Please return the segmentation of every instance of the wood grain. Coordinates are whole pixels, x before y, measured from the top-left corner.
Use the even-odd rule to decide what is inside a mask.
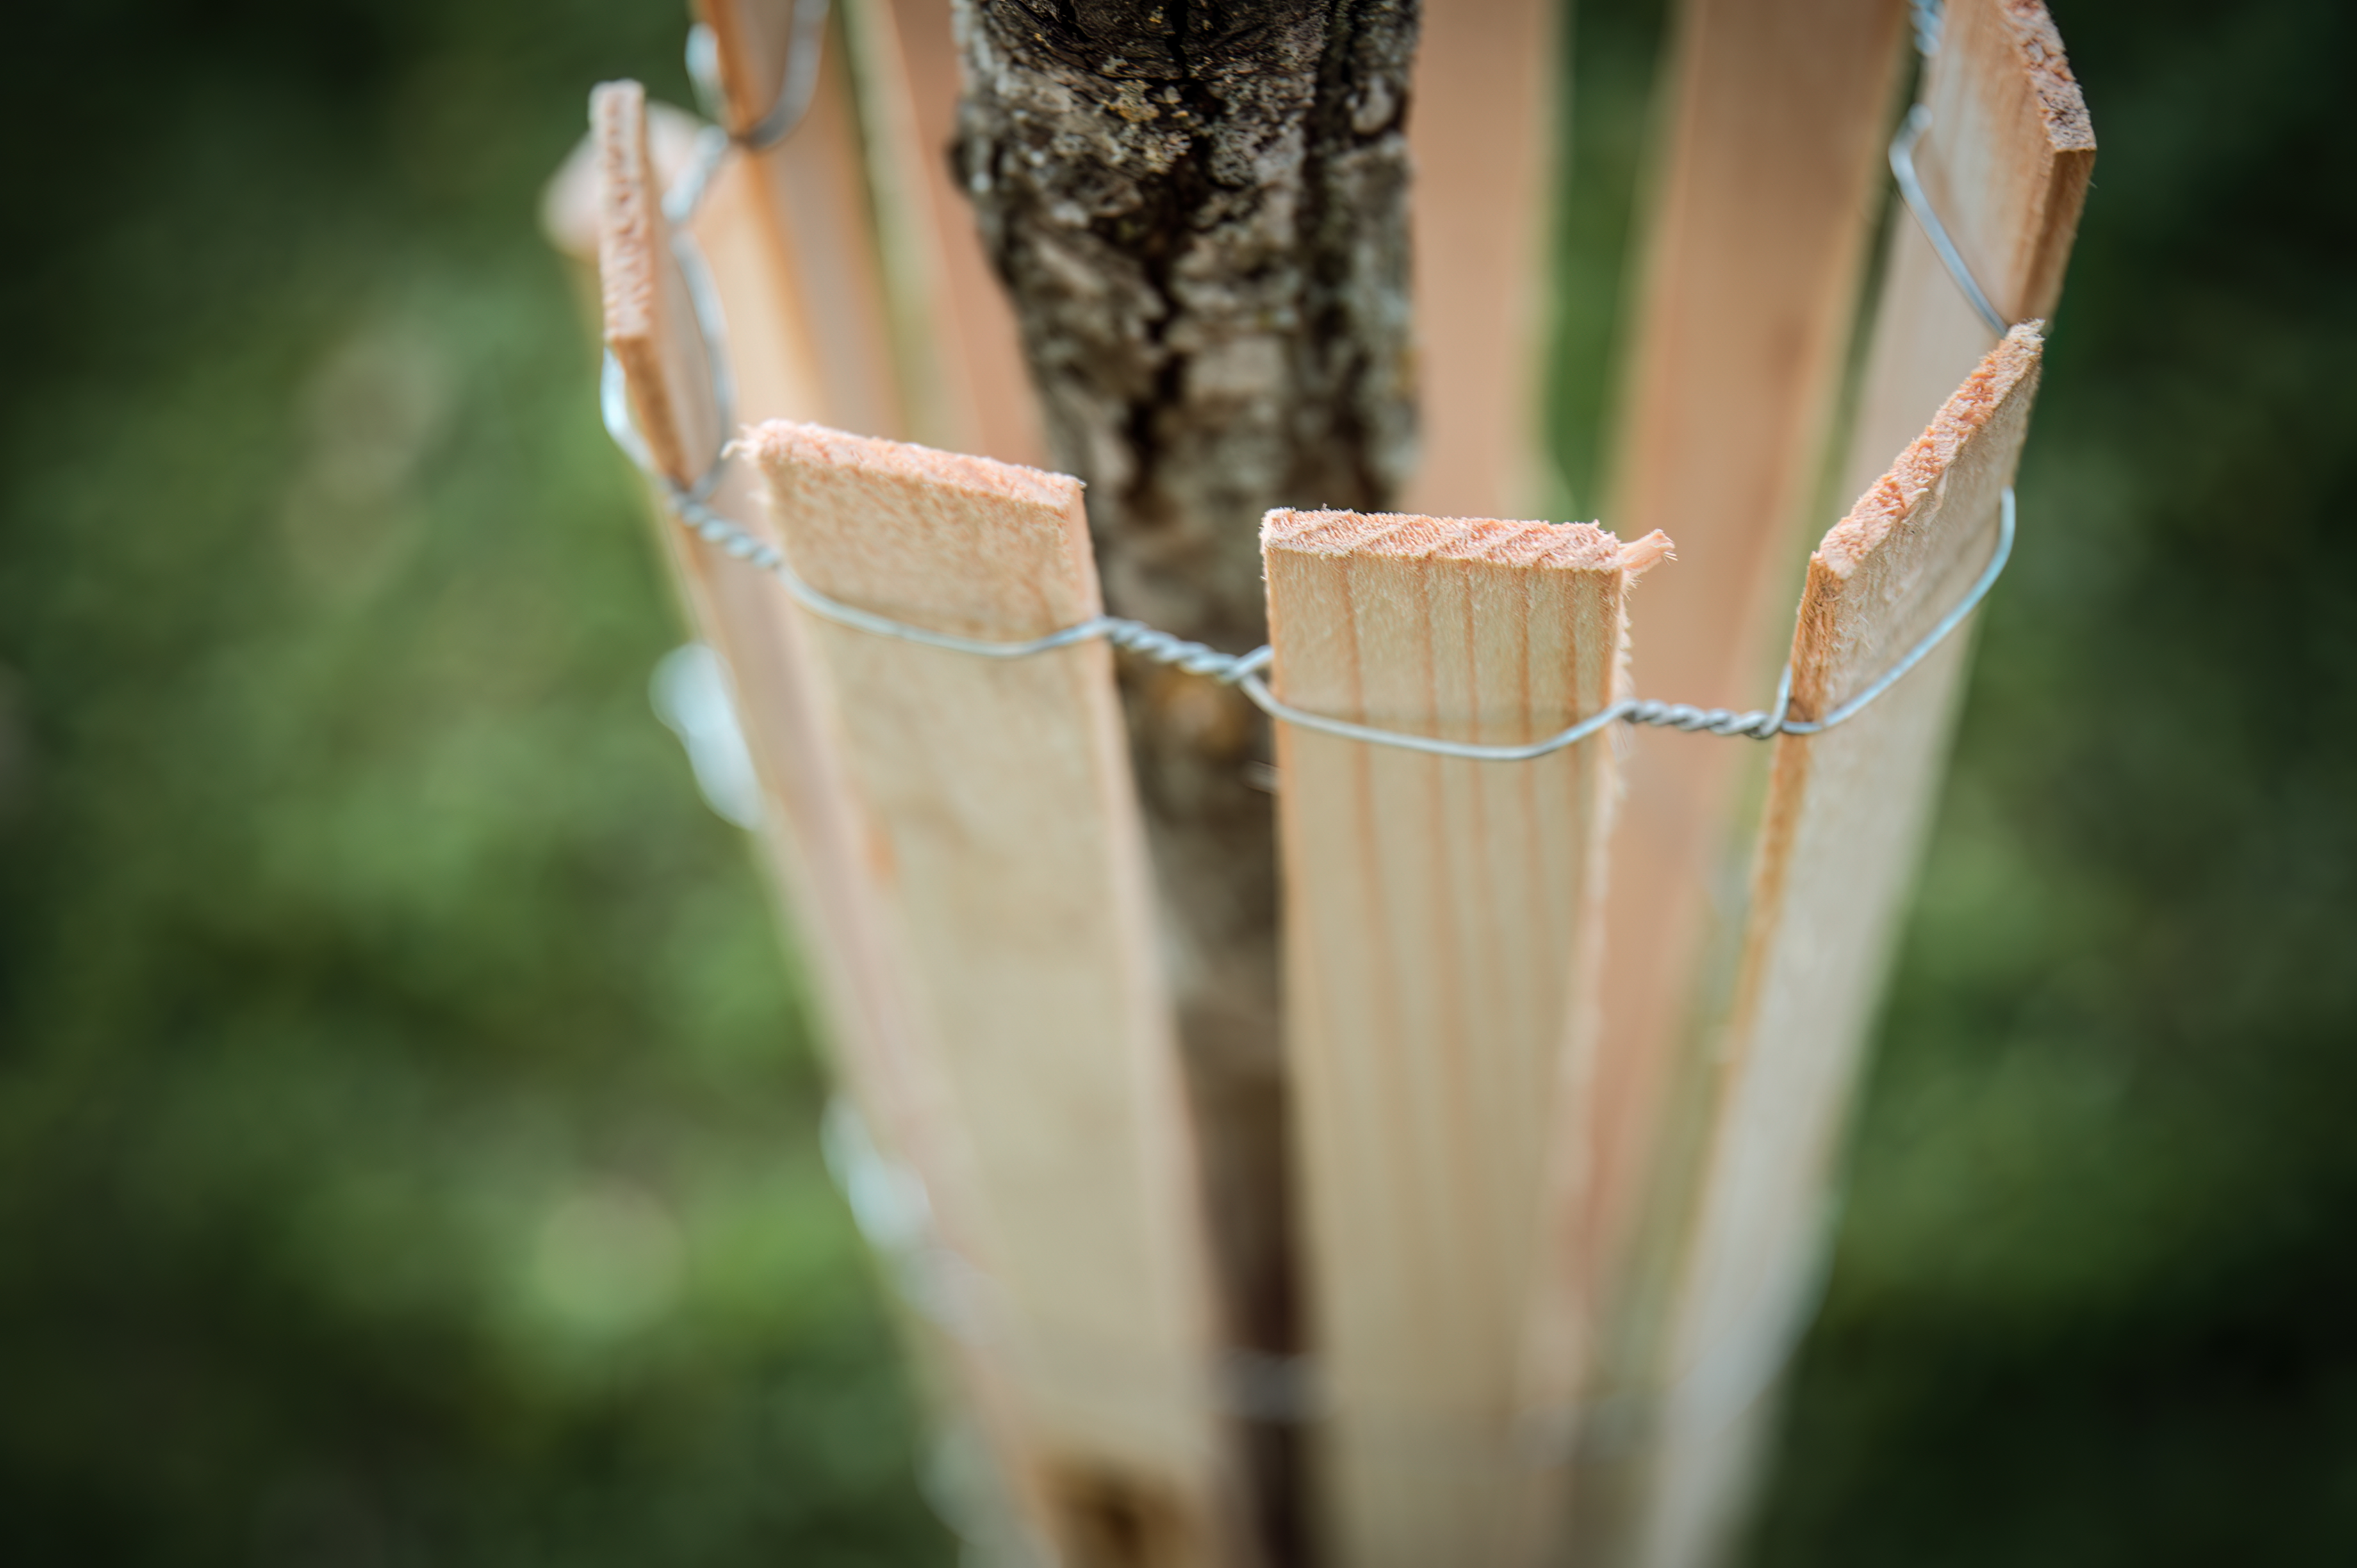
[[[746,158],[755,171],[762,240],[772,249],[779,293],[771,309],[790,328],[816,368],[820,405],[811,415],[851,430],[889,436],[906,435],[909,429],[906,393],[901,382],[842,16],[829,17],[815,91],[800,125],[779,145]],[[697,0],[697,11],[716,35],[728,120],[737,129],[759,122],[773,104],[780,82],[795,0]]]
[[[1481,0],[1481,4],[1428,5],[1421,13],[1407,134],[1415,180],[1409,214],[1419,402],[1418,465],[1403,488],[1403,506],[1432,515],[1497,515],[1533,508],[1545,489],[1539,466],[1537,418],[1552,236],[1556,84],[1561,72],[1558,5],[1550,0]]]
[[[1287,993],[1287,1058],[1296,1116],[1311,1343],[1325,1379],[1326,1418],[1315,1431],[1326,1552],[1337,1565],[1505,1561],[1517,1498],[1516,1382],[1537,1257],[1549,1146],[1578,1108],[1594,993],[1602,856],[1616,775],[1609,739],[1600,737],[1534,763],[1478,763],[1390,750],[1282,725],[1277,727]],[[1607,703],[1618,689],[1626,564],[1618,541],[1589,526],[1276,510],[1263,524],[1276,690],[1286,701],[1317,713],[1477,742],[1523,742],[1555,732]]]
[[[1824,1245],[1824,1208],[1860,1059],[1936,791],[1970,647],[1968,629],[1951,638],[1876,703],[1833,731],[1779,738],[1752,874],[1750,909],[1733,1006],[1714,1056],[1716,1091],[1696,1219],[1669,1326],[1665,1451],[1655,1476],[1644,1562],[1673,1568],[1710,1560],[1745,1476],[1719,1452],[1768,1388],[1808,1310]],[[1931,424],[1812,554],[1792,649],[1794,717],[1819,718],[1878,676],[1955,603],[1995,549],[2001,491],[2013,479],[2038,382],[2042,338],[2035,322],[2015,328],[1953,394]]]
[[[716,460],[723,437],[710,363],[683,276],[675,263],[650,153],[644,90],[638,82],[625,81],[600,84],[592,91],[591,116],[598,180],[598,256],[604,343],[626,372],[636,422],[656,467],[676,485],[692,487]]]
[[[1662,528],[1680,542],[1681,560],[1631,597],[1632,635],[1645,654],[1644,694],[1705,705],[1765,706],[1772,693],[1781,626],[1796,587],[1807,507],[1820,476],[1902,59],[1903,0],[1685,0],[1676,15],[1674,113],[1651,220],[1608,516],[1625,533]],[[1739,850],[1733,809],[1754,749],[1716,738],[1648,729],[1630,736],[1628,800],[1616,832],[1607,919],[1609,944],[1587,1212],[1568,1224],[1609,1323],[1597,1376],[1599,1393],[1642,1380],[1659,1314],[1662,1262],[1651,1241],[1674,1232],[1680,1118],[1695,1100],[1695,1031],[1711,988],[1715,929]]]
[[[969,1151],[974,1298],[1032,1436],[1059,1547],[1073,1560],[1219,1564],[1250,1560],[1212,1402],[1215,1360],[1205,1234],[1169,1006],[1159,972],[1143,840],[1107,649],[1096,642],[1013,663],[945,652],[818,623],[815,639],[867,834],[863,849],[896,950],[904,956],[915,1031]],[[1099,600],[1077,480],[991,461],[774,421],[747,438],[770,490],[771,520],[798,572],[823,592],[881,613],[945,631],[1005,639],[1031,638],[1097,613]],[[1142,1541],[1134,1559],[1103,1556],[1104,1541]]]
[[[1046,462],[1045,436],[1011,305],[989,265],[969,202],[952,177],[952,158],[960,83],[950,0],[852,0],[845,9],[892,306],[914,438],[938,446],[1031,466]]]

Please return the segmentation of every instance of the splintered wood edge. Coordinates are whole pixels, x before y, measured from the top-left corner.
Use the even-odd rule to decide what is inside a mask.
[[[1803,615],[1821,594],[1835,592],[1915,509],[1948,470],[1969,440],[1984,429],[2008,396],[2038,366],[2043,348],[2042,322],[2032,321],[2015,326],[1943,406],[1923,433],[1900,454],[1889,471],[1863,495],[1847,514],[1825,534],[1812,557]]]
[[[2058,153],[2082,151],[2091,154],[2097,149],[2092,124],[2082,90],[2068,63],[2061,37],[2042,0],[2002,0],[2002,14],[2024,63],[2026,75],[2039,103],[2050,146]]]
[[[814,424],[776,419],[749,429],[738,443],[773,479],[800,467],[848,469],[929,488],[1016,501],[1064,518],[1080,508],[1083,486],[1076,478],[985,457],[952,453],[909,443],[846,433]]]
[[[2000,18],[2009,32],[2024,79],[2036,103],[2050,159],[2050,185],[2029,238],[2028,265],[2010,306],[2025,317],[2050,317],[2059,302],[2063,276],[2090,184],[2096,148],[2092,123],[2081,88],[2068,63],[2060,34],[2041,0],[2002,0]]]
[[[2042,322],[2025,322],[2011,329],[1943,405],[1930,424],[1822,541],[1810,558],[1792,650],[1792,712],[1800,718],[1815,717],[1830,697],[1825,688],[1841,639],[1837,628],[1849,585],[1880,552],[1897,542],[1927,506],[1937,508],[1943,484],[1972,446],[2039,370],[2043,347]]]
[[[2054,310],[2091,177],[2095,147],[2091,118],[2061,37],[2042,0],[1962,0],[1950,6],[1943,47],[1926,87],[1926,102],[1947,105],[1957,91],[1978,102],[1979,156],[1991,161],[1983,177],[1996,178],[1996,208],[1975,215],[1970,202],[1961,211],[1966,227],[1959,241],[1986,270],[1980,281],[1997,308],[2012,319],[2049,317]],[[1936,118],[1931,138],[1936,148],[1945,134]],[[1946,161],[1935,154],[1932,166],[1936,172]]]
[[[1553,570],[1641,572],[1670,553],[1670,542],[1659,530],[1627,545],[1595,524],[1428,517],[1421,515],[1278,509],[1265,514],[1262,530],[1263,550],[1328,558],[1358,556],[1489,564]]]

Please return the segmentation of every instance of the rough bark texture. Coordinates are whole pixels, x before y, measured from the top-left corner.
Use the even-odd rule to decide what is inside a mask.
[[[954,156],[992,257],[1015,300],[1058,463],[1087,481],[1089,514],[1109,608],[1228,650],[1255,647],[1265,634],[1257,525],[1272,506],[1386,510],[1414,456],[1413,358],[1408,331],[1405,113],[1417,0],[955,0],[967,83]],[[1233,692],[1142,665],[1124,670],[1125,693],[1169,929],[1181,1015],[1237,1342],[1270,1352],[1292,1348],[1275,961],[1275,884],[1265,725]]]

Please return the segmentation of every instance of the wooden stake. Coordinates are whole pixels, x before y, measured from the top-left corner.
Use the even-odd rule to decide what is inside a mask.
[[[1899,0],[1684,0],[1676,24],[1674,119],[1651,229],[1609,515],[1625,532],[1662,528],[1681,542],[1683,563],[1631,599],[1632,633],[1646,651],[1646,693],[1706,705],[1765,706],[1776,678],[1772,635],[1794,592],[1803,518],[1816,483],[1883,160],[1907,7]],[[1749,748],[1656,729],[1630,736],[1628,800],[1615,839],[1589,1207],[1565,1240],[1585,1264],[1575,1272],[1608,1294],[1598,1392],[1641,1379],[1658,1308],[1662,1262],[1648,1239],[1676,1230],[1659,1187],[1676,1138],[1665,1121],[1692,1112],[1693,1032],[1705,999],[1710,926],[1735,846],[1730,817]]]
[[[1825,975],[1815,1005],[1814,1080],[1788,1084],[1789,1101],[1740,1086],[1720,1068],[1705,1180],[1692,1226],[1663,1223],[1687,1269],[1686,1302],[1665,1317],[1677,1335],[1661,1375],[1674,1385],[1711,1382],[1696,1367],[1739,1364],[1746,1353],[1766,1355],[1768,1369],[1674,1423],[1655,1457],[1643,1533],[1650,1563],[1671,1566],[1703,1560],[1737,1518],[1770,1414],[1767,1393],[1780,1320],[1823,1265],[1813,1213],[1782,1214],[1782,1230],[1729,1262],[1726,1232],[1739,1140],[1771,1140],[1795,1165],[1760,1201],[1812,1209],[1840,1125],[1854,1059],[1880,980],[1884,949],[1868,940]],[[2040,0],[1952,0],[1921,91],[1932,122],[1913,155],[1930,199],[1995,308],[2009,319],[2045,316],[2054,307],[2094,156],[2093,130],[2054,27]],[[1897,212],[1845,469],[1849,494],[1867,490],[1899,448],[1946,406],[1956,386],[1996,340],[1945,269],[1914,217]],[[1816,742],[1781,741],[1767,822],[1755,858],[1754,886],[1728,1057],[1746,1028],[1766,1039],[1767,1023],[1744,1021],[1765,1007],[1765,948],[1777,929],[1807,932],[1769,907],[1769,875],[1798,789],[1782,748],[1824,745],[1823,777],[1877,733],[1859,738],[1844,730]],[[1900,747],[1879,758],[1883,810],[1914,812],[1899,825],[1913,832],[1937,780],[1930,761],[1908,777],[1914,755]],[[1953,645],[1910,676],[1900,714],[1857,720],[1895,726],[1959,681],[1963,651]],[[1889,880],[1880,917],[1892,924],[1912,851],[1902,839],[1878,873]],[[1702,1341],[1733,1313],[1746,1324],[1721,1349]],[[1729,1291],[1754,1289],[1760,1300],[1739,1314],[1727,1305]],[[1924,755],[1936,759],[1944,718],[1932,720]],[[1821,583],[1813,563],[1802,636]]]
[[[949,0],[851,0],[845,11],[895,321],[917,438],[934,446],[1035,467],[1047,461],[1044,434],[1011,306],[984,252],[972,208],[951,174],[960,83]]]
[[[675,485],[692,488],[717,460],[723,438],[713,371],[684,278],[671,253],[671,236],[649,150],[644,91],[637,82],[603,83],[592,92],[591,110],[599,190],[598,262],[606,347],[622,367],[638,428],[657,467]]]
[[[890,436],[909,434],[907,400],[900,381],[842,20],[831,16],[824,31],[815,91],[800,124],[781,143],[753,156],[762,240],[770,248],[780,291],[772,308],[815,365],[820,405],[811,415],[853,430]],[[738,133],[759,124],[775,104],[791,52],[795,0],[697,0],[697,11],[715,35],[729,127]]]
[[[891,971],[854,847],[860,836],[798,618],[778,585],[685,532],[659,499],[654,512],[666,553],[677,568],[694,624],[729,666],[748,740],[780,831],[766,836],[780,861],[780,884],[793,902],[798,944],[812,967],[842,1069],[878,1137],[897,1156],[907,1157],[923,1090],[909,1079]],[[643,89],[628,81],[600,85],[591,97],[600,214],[598,243],[606,343],[623,370],[638,428],[655,459],[675,484],[693,485],[721,450],[709,367],[651,172]],[[712,498],[716,509],[739,520],[758,517],[746,470],[732,464]],[[763,340],[739,334],[729,345],[732,366],[755,388],[780,379],[763,371]],[[727,305],[747,281],[715,268]]]
[[[2065,58],[2061,38],[2041,0],[1952,0],[1945,9],[1940,48],[1926,68],[1921,101],[1930,113],[1930,127],[1913,149],[1919,177],[1974,276],[2006,321],[2052,318],[2092,171],[2096,145],[2083,99]],[[1903,210],[1894,213],[1857,424],[1843,471],[1845,495],[1861,494],[1996,339],[1949,275],[1918,222]]]
[[[1536,1259],[1548,1142],[1578,1098],[1598,952],[1601,855],[1616,772],[1609,742],[1599,738],[1530,764],[1481,764],[1390,749],[1277,725],[1287,984],[1287,1044],[1307,1227],[1307,1294],[1328,1410],[1316,1435],[1329,1561],[1349,1565],[1496,1562],[1511,1541],[1520,1461],[1515,1448],[1516,1375]],[[1662,553],[1658,538],[1629,551],[1593,526],[1278,510],[1263,524],[1277,690],[1287,703],[1335,716],[1480,742],[1524,742],[1558,730],[1614,697],[1628,568]]]
[[[1426,5],[1421,15],[1407,129],[1415,180],[1410,216],[1420,405],[1419,465],[1405,487],[1405,506],[1430,514],[1493,515],[1533,508],[1542,493],[1535,419],[1551,236],[1555,88],[1560,70],[1557,5],[1549,0],[1482,0],[1482,4]]]
[[[697,635],[721,654],[766,806],[762,842],[797,959],[812,979],[824,1041],[843,1085],[884,1157],[917,1175],[929,1195],[934,1237],[914,1239],[920,1246],[962,1241],[967,1227],[958,1209],[969,1166],[954,1124],[943,1114],[938,1085],[917,1052],[902,961],[893,950],[861,847],[868,838],[844,772],[840,746],[799,612],[774,580],[687,533],[659,495],[651,512]],[[719,447],[708,366],[660,204],[643,89],[617,81],[593,93],[589,207],[594,211],[607,342],[624,371],[638,429],[673,482],[700,476]],[[767,250],[746,242],[752,189],[741,163],[725,171],[698,214],[716,292],[734,330],[727,349],[742,407],[758,416],[777,413],[810,385],[787,338],[741,329],[773,284]],[[1032,1473],[994,1369],[929,1316],[902,1315],[920,1373],[964,1409],[998,1449],[1008,1505],[1039,1507],[1028,1491]],[[746,526],[762,526],[748,469],[730,462],[710,499],[714,509]]]
[[[1752,879],[1751,908],[1733,1008],[1714,1063],[1717,1092],[1698,1215],[1670,1326],[1665,1446],[1654,1479],[1642,1562],[1672,1568],[1710,1561],[1746,1479],[1738,1458],[1756,1435],[1740,1418],[1757,1406],[1804,1320],[1824,1244],[1823,1208],[1857,1067],[1933,800],[1971,644],[1959,631],[1867,710],[1821,736],[1779,738]],[[2042,341],[2036,323],[2015,328],[1813,554],[1792,650],[1793,716],[1820,718],[1879,676],[1959,599],[1995,548],[2001,491],[2013,478],[2035,393]]]
[[[972,1154],[976,1319],[996,1341],[1039,1455],[1057,1544],[1069,1560],[1211,1565],[1250,1561],[1212,1411],[1216,1369],[1205,1239],[1169,1009],[1158,972],[1145,852],[1107,648],[1094,642],[1006,663],[813,623],[869,835],[865,844],[898,949],[906,954],[918,1030]],[[770,486],[772,520],[798,573],[825,594],[904,620],[974,637],[1025,639],[1098,614],[1099,600],[1077,480],[780,421],[751,433],[751,451]]]

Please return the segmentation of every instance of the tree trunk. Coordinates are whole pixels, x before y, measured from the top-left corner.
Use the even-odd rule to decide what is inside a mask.
[[[1271,506],[1387,509],[1414,456],[1413,360],[1408,333],[1405,110],[1417,0],[955,0],[967,83],[955,157],[995,263],[1014,297],[1058,463],[1082,478],[1109,608],[1189,638],[1241,651],[1265,638],[1257,523]],[[1265,725],[1234,692],[1155,666],[1124,668],[1125,701],[1174,952],[1175,979],[1233,1335],[1241,1346],[1273,1353],[1293,1348],[1275,961],[1275,882]]]

